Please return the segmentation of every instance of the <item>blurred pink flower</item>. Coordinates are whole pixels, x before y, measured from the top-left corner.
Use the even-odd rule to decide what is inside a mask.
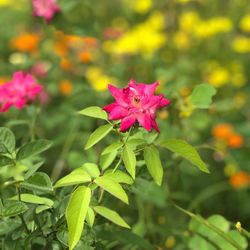
[[[43,78],[47,76],[47,73],[48,71],[46,63],[42,62],[37,62],[37,63],[33,65],[30,71],[31,74],[37,77]]]
[[[35,98],[43,89],[41,85],[37,84],[36,80],[34,79],[32,75],[19,71],[14,73],[13,78],[10,82],[7,82],[2,85],[0,85],[0,112],[4,112],[8,110],[11,106],[15,106],[18,110],[24,107],[28,101],[34,101]]]
[[[119,89],[111,85],[108,86],[109,90],[115,99],[116,101],[102,108],[109,113],[109,120],[121,120],[120,131],[124,132],[130,128],[136,121],[147,130],[151,131],[152,128],[159,132],[159,129],[155,120],[156,116],[155,114],[157,109],[161,108],[170,104],[170,100],[164,98],[163,94],[158,95],[154,95],[156,88],[159,84],[157,80],[154,84],[144,84],[140,83],[137,85],[135,81],[131,80],[127,88]]]
[[[56,13],[60,11],[60,7],[59,6],[56,2],[56,0],[32,0],[33,11],[33,15],[35,16],[44,17],[45,21],[48,22],[52,19],[55,14]]]

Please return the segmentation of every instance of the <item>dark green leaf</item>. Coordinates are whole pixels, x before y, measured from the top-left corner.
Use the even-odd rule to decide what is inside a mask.
[[[6,156],[0,155],[0,167],[11,165],[13,164],[13,160],[9,158]]]
[[[31,190],[45,192],[52,192],[53,190],[52,184],[50,179],[48,175],[44,173],[40,172],[38,172],[36,173],[27,179],[22,183],[22,187]]]
[[[3,127],[0,127],[0,153],[7,153],[5,152],[13,153],[15,150],[15,137],[11,130],[7,128]]]
[[[42,152],[46,150],[50,147],[51,147],[52,143],[51,141],[40,139],[41,140],[36,140],[28,143],[22,146],[18,151],[17,156],[17,160],[22,160],[29,157],[33,156]]]

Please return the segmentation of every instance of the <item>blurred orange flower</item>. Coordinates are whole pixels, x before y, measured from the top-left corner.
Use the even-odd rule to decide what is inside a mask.
[[[0,77],[0,85],[8,81],[10,80],[4,77]]]
[[[237,134],[232,134],[227,140],[228,146],[231,148],[240,148],[243,144],[243,139],[241,135]]]
[[[23,33],[17,37],[13,38],[10,42],[10,47],[19,51],[24,52],[34,52],[37,48],[40,41],[41,37],[39,34],[24,32],[26,33]]]
[[[71,94],[73,89],[73,85],[71,81],[67,80],[62,80],[59,85],[59,91],[62,95],[67,96]]]
[[[218,125],[214,127],[212,133],[215,138],[220,139],[227,139],[232,135],[233,131],[233,127],[229,124],[218,124]]]
[[[79,61],[83,63],[87,63],[91,61],[92,57],[90,52],[86,51],[83,51],[79,53]]]
[[[63,70],[68,71],[69,71],[73,68],[73,64],[72,63],[67,57],[63,57],[60,62],[60,66]]]
[[[250,174],[246,173],[248,172],[241,171],[231,176],[229,180],[230,185],[235,188],[239,188],[248,186],[250,183]]]

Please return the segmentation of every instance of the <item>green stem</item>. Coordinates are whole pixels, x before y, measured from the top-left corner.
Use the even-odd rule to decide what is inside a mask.
[[[122,159],[121,155],[120,158],[115,167],[112,171],[113,174],[115,171],[116,171],[120,164]]]
[[[229,236],[227,235],[217,227],[210,223],[202,217],[199,215],[194,214],[191,212],[184,209],[176,204],[172,201],[171,200],[172,205],[178,209],[180,211],[189,216],[197,221],[210,229],[219,235],[233,246],[238,250],[244,250],[240,245],[239,247],[238,243]]]
[[[19,216],[22,222],[23,226],[25,230],[28,234],[30,233],[27,225],[22,214],[19,215]],[[18,196],[18,200],[21,201],[21,193],[19,185],[16,186]]]
[[[98,203],[102,203],[101,202],[103,198],[104,193],[104,189],[102,187],[100,190],[100,195],[98,201]]]

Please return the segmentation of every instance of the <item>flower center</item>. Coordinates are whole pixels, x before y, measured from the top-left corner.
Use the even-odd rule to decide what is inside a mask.
[[[140,102],[140,98],[137,96],[135,96],[133,100],[135,104],[139,104]]]

